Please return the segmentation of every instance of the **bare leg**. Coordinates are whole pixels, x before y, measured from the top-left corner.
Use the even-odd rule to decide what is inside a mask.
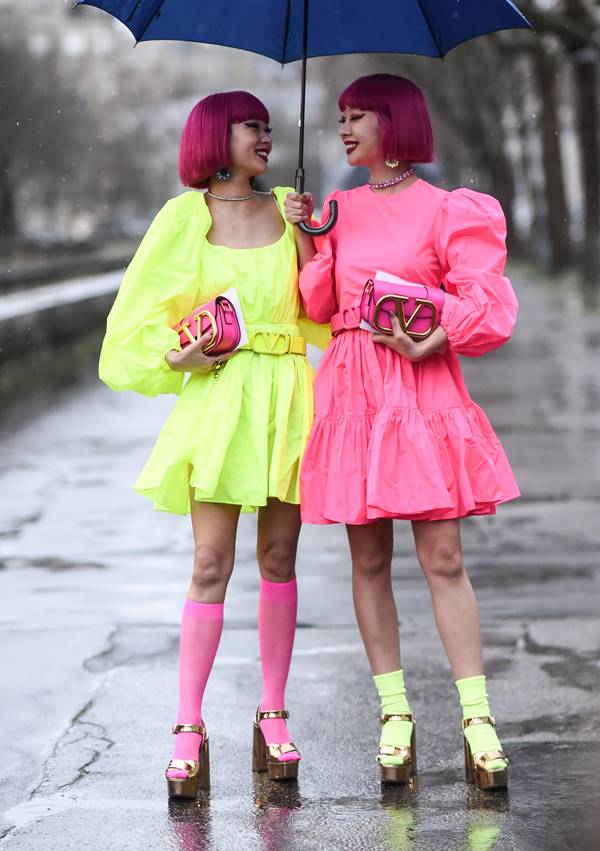
[[[261,578],[271,582],[289,582],[295,578],[295,564],[298,539],[301,526],[299,506],[281,502],[276,499],[268,499],[268,505],[259,509],[257,544],[257,556]]]
[[[347,526],[352,562],[352,585],[354,606],[358,624],[369,661],[374,675],[398,670],[400,666],[400,648],[397,612],[391,582],[391,565],[393,546],[393,528],[391,520],[386,519],[360,526]]]
[[[491,716],[483,667],[478,607],[470,581],[463,564],[459,520],[413,522],[417,554],[431,592],[437,627],[455,678],[461,701],[464,718]],[[506,785],[506,761],[502,754],[502,747],[493,725],[486,723],[478,723],[465,729],[464,734],[472,753],[487,753],[491,757],[485,762],[487,782],[492,787]]]
[[[410,750],[413,722],[405,718],[401,720],[397,717],[410,714],[410,706],[406,697],[403,672],[400,668],[400,645],[397,613],[391,581],[391,565],[393,550],[393,522],[386,519],[362,526],[348,526],[347,530],[352,557],[353,579],[352,583],[354,604],[357,620],[380,698],[382,715],[396,716],[393,720],[386,720],[381,729],[379,757],[382,772],[392,772],[394,782],[407,782],[414,758]]]
[[[195,545],[194,567],[181,622],[179,660],[179,702],[177,716],[177,725],[202,725],[202,703],[204,692],[220,640],[223,622],[223,601],[233,565],[239,506],[192,502],[192,523]],[[168,777],[183,779],[189,777],[189,762],[198,760],[202,737],[201,731],[178,731]]]
[[[261,711],[283,710],[285,706],[285,692],[290,666],[295,634],[297,606],[297,589],[295,577],[295,564],[297,545],[300,528],[300,514],[298,506],[270,499],[265,507],[260,509],[258,522],[257,557],[261,574],[258,618],[259,640],[263,680],[263,691],[259,707]],[[266,743],[282,745],[289,742],[291,738],[284,718],[271,718],[259,722]],[[297,751],[290,750],[279,755],[279,761],[298,761]]]
[[[235,543],[240,506],[199,502],[191,500],[191,515],[195,549],[193,573],[188,591],[188,598],[197,602],[212,603],[223,603],[228,582],[233,569],[235,550]]]
[[[469,578],[463,564],[460,535],[460,525],[458,520],[441,520],[437,521],[420,521],[412,523],[417,555],[431,593],[437,628],[456,680],[482,674],[483,667],[478,606]]]

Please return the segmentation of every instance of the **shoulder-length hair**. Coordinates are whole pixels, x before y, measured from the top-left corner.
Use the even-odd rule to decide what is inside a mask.
[[[179,158],[179,175],[183,185],[195,188],[207,187],[211,177],[220,169],[231,167],[230,144],[231,124],[254,119],[269,123],[269,114],[264,104],[253,95],[245,91],[234,91],[210,95],[198,102],[190,112],[181,136]]]
[[[376,112],[378,119],[383,157],[422,163],[432,162],[434,158],[433,134],[427,104],[423,93],[412,81],[399,76],[388,74],[375,74],[358,78],[341,93],[338,103],[341,111],[349,107]]]

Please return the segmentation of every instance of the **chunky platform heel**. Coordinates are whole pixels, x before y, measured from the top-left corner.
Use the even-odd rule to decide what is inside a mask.
[[[488,790],[508,787],[508,759],[502,750],[491,751],[481,751],[473,752],[467,738],[463,732],[464,744],[465,778],[467,783],[474,784],[481,790]],[[496,723],[494,716],[479,716],[463,720],[463,731],[472,725],[483,724],[489,724],[495,727]],[[506,764],[503,768],[491,770],[486,766],[491,762],[500,759],[504,760]]]
[[[407,713],[399,714],[383,714],[380,719],[382,725],[389,721],[408,721],[412,723],[412,730],[410,746],[380,745],[379,751],[376,758],[380,768],[380,779],[381,783],[409,784],[414,781],[417,771],[417,758],[415,724],[412,714]],[[398,757],[405,759],[402,764],[392,765],[382,764],[381,758]]]
[[[287,710],[281,710],[263,711],[257,710],[256,717],[253,726],[253,763],[252,767],[254,772],[267,772],[269,780],[296,780],[298,776],[299,760],[282,761],[280,757],[285,754],[293,752],[300,754],[293,742],[268,744],[259,725],[260,720],[275,719],[286,719],[290,716]]]
[[[184,732],[196,733],[202,736],[202,741],[200,745],[197,760],[171,759],[165,773],[167,781],[168,793],[169,798],[195,799],[199,789],[210,789],[209,743],[206,729],[204,725],[177,724],[172,727],[173,734]],[[173,769],[187,772],[187,778],[174,778],[168,776],[168,772]]]

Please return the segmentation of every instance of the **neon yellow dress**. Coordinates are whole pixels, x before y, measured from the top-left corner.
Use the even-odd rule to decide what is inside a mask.
[[[190,487],[195,500],[242,505],[244,511],[252,511],[272,497],[298,505],[300,462],[313,421],[313,372],[306,357],[298,354],[274,355],[241,350],[225,363],[217,380],[212,373],[186,376],[169,368],[164,354],[180,345],[173,325],[199,305],[235,285],[249,333],[263,330],[299,335],[299,300],[296,250],[292,225],[287,224],[279,241],[260,248],[234,249],[212,245],[206,239],[212,220],[202,192],[189,191],[167,202],[156,216],[129,267],[109,316],[100,359],[100,378],[114,390],[134,390],[148,396],[175,392],[179,397],[134,488],[153,500],[156,509],[184,514],[190,511]],[[288,188],[278,187],[273,191],[281,210]]]

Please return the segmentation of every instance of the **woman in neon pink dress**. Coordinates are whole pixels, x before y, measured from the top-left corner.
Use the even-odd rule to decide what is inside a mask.
[[[502,210],[495,198],[465,189],[445,192],[416,177],[411,164],[433,161],[432,132],[425,99],[413,82],[391,75],[374,75],[357,79],[339,97],[341,133],[349,165],[369,167],[369,184],[329,195],[339,203],[339,223],[329,234],[317,240],[317,254],[310,238],[298,232],[302,299],[308,316],[319,323],[331,322],[333,338],[318,370],[315,389],[315,423],[303,460],[301,483],[302,517],[306,523],[346,523],[352,559],[353,598],[358,622],[381,700],[382,728],[378,759],[382,781],[409,782],[416,769],[415,727],[405,690],[391,577],[394,519],[411,520],[418,559],[430,589],[438,629],[452,669],[462,704],[466,779],[485,789],[507,785],[507,765],[489,707],[482,659],[478,606],[462,558],[459,523],[462,516],[494,514],[498,504],[520,495],[503,448],[483,411],[469,398],[457,355],[480,356],[509,340],[519,308],[509,280],[504,276],[506,227]],[[393,337],[360,330],[358,305],[365,283],[378,269],[410,281],[446,290],[440,326],[425,340],[416,342],[405,334],[395,319]],[[312,198],[290,193],[285,209],[291,223],[308,219],[312,212]]]

